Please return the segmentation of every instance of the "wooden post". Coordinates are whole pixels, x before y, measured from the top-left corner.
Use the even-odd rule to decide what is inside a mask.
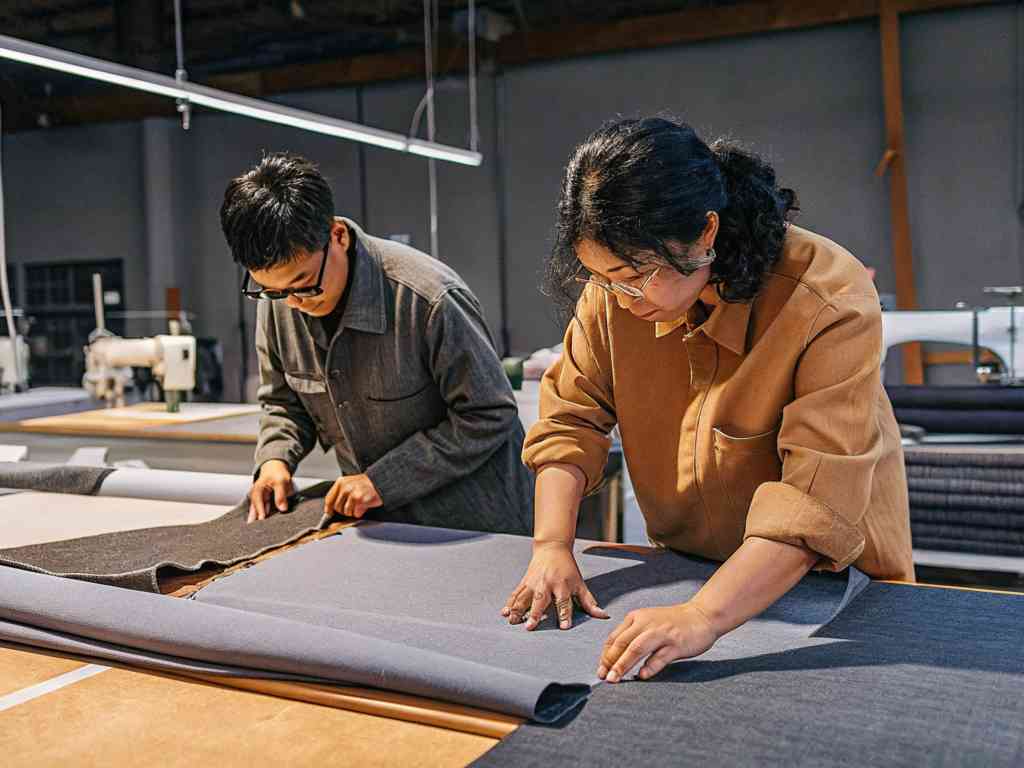
[[[895,274],[898,309],[917,309],[917,303],[910,229],[905,155],[900,53],[900,13],[898,5],[892,0],[883,0],[880,9],[880,22],[886,138],[886,151],[877,171],[889,174],[893,264]],[[924,383],[921,343],[904,344],[902,351],[905,383],[919,385]]]

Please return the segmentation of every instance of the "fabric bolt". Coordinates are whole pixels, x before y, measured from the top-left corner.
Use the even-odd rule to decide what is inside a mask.
[[[907,467],[918,466],[938,467],[955,470],[958,476],[972,476],[958,474],[969,468],[982,468],[1018,470],[1024,470],[1024,447],[987,446],[950,448],[945,446],[916,446],[905,448],[904,454]],[[1002,479],[1021,480],[1024,475],[1003,473]],[[983,474],[974,476],[984,480]]]
[[[992,466],[987,467],[971,466],[963,466],[908,463],[906,467],[909,485],[923,479],[932,480],[978,481],[983,482],[1018,484],[1024,480],[1024,472],[1021,468]]]
[[[248,501],[207,522],[184,525],[168,525],[68,539],[42,544],[0,549],[0,564],[44,573],[140,590],[159,592],[159,574],[166,570],[194,571],[205,565],[228,565],[249,559],[272,548],[285,544],[322,527],[329,519],[324,513],[323,495],[331,483],[314,486],[321,496],[302,501],[290,513],[277,513],[258,523],[246,524]],[[133,503],[123,499],[90,499],[109,505]],[[150,506],[172,503],[153,501],[134,501],[142,509]],[[313,488],[303,492],[313,496]],[[187,508],[200,505],[179,505]]]
[[[1010,545],[1024,548],[1024,530],[1014,530],[1003,528],[993,528],[970,525],[921,521],[914,523],[913,528],[915,536],[937,539],[947,537],[954,540],[985,542]]]
[[[368,685],[437,698],[541,720],[556,720],[576,707],[598,681],[595,674],[601,644],[616,622],[579,619],[576,628],[563,632],[547,621],[534,633],[508,624],[498,611],[531,556],[531,539],[372,522],[293,550],[211,583],[188,601],[0,568],[0,641],[161,668],[265,676],[287,675]],[[639,554],[580,543],[577,553],[587,583],[617,621],[633,608],[688,600],[718,565],[661,551]],[[708,658],[732,658],[790,647],[830,621],[855,599],[868,580],[853,569],[842,575],[811,574],[765,614],[722,639]]]
[[[1001,409],[979,410],[968,410],[894,407],[895,416],[900,423],[910,424],[924,428],[927,432],[942,433],[962,433],[1014,435],[1024,432],[1024,410],[1018,412]]]
[[[540,419],[529,429],[523,459],[535,472],[548,463],[570,463],[585,473],[588,490],[599,484],[609,448],[609,430],[618,425],[633,487],[652,540],[674,549],[719,560],[727,559],[750,536],[802,546],[821,555],[817,568],[839,570],[850,564],[877,578],[913,579],[906,487],[900,432],[880,379],[882,318],[877,293],[863,265],[840,245],[798,226],[788,226],[780,258],[766,274],[763,287],[752,302],[728,303],[707,290],[685,317],[657,328],[637,317],[597,286],[586,285],[564,338],[565,352],[541,380]]]
[[[1024,388],[980,385],[955,386],[886,385],[885,389],[895,410],[904,408],[936,410],[969,410],[992,411],[1003,409],[1024,411]]]
[[[979,493],[965,494],[943,493],[934,493],[925,491],[913,490],[910,494],[911,509],[918,507],[953,509],[997,511],[1020,514],[1024,521],[1024,495],[1018,496],[1002,496],[984,495]]]
[[[968,539],[964,540],[947,537],[935,537],[916,534],[913,539],[915,548],[927,550],[963,552],[974,554],[993,555],[1017,557],[1024,557],[1024,545],[1001,542],[987,542]]]
[[[576,715],[555,727],[526,724],[473,764],[477,768],[546,768],[550,766],[694,765],[773,766],[871,765],[916,768],[920,766],[1019,766],[1024,763],[1024,661],[1020,641],[1024,617],[1024,596],[872,583],[846,610],[814,636],[781,651],[722,661],[700,659],[676,663],[650,681],[632,681],[599,687]]]
[[[1011,531],[1024,532],[1024,514],[982,510],[967,510],[948,508],[937,508],[911,507],[911,524],[913,533],[919,523],[958,524],[972,527],[974,526]]]
[[[24,462],[0,462],[0,488],[45,491],[51,493],[90,495],[96,494],[104,481],[115,469],[99,467],[59,465],[28,461]]]
[[[911,494],[918,492],[950,494],[983,495],[1000,497],[1005,496],[1024,498],[1024,482],[1015,482],[1011,480],[985,480],[955,477],[947,477],[919,476],[908,471],[908,486]]]

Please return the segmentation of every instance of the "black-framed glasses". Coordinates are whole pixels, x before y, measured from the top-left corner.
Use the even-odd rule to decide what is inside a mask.
[[[323,291],[321,284],[325,271],[331,239],[329,237],[324,246],[322,256],[322,263],[316,281],[313,285],[294,288],[276,289],[271,289],[260,286],[249,288],[251,276],[247,269],[241,288],[241,293],[246,297],[252,300],[266,299],[273,300],[282,300],[292,296],[302,299],[310,298],[321,295]]]

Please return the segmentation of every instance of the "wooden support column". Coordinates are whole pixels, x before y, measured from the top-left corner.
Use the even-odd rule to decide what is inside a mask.
[[[876,172],[881,175],[887,172],[889,177],[893,267],[895,274],[898,309],[917,309],[917,303],[909,215],[909,203],[907,190],[900,52],[900,9],[893,0],[882,0],[880,11],[880,22],[886,138],[886,152]],[[920,385],[924,383],[922,350],[919,342],[902,346],[904,381],[908,384]]]

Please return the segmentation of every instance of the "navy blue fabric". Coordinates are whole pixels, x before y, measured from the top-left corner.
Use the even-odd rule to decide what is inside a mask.
[[[1024,626],[1024,597],[873,583],[832,622],[797,647],[744,659],[678,662],[652,681],[600,686],[572,720],[550,728],[528,723],[473,764],[482,767],[614,766],[657,765],[804,766],[839,765],[862,766],[1019,766],[1024,764],[1024,656],[1021,640]]]

